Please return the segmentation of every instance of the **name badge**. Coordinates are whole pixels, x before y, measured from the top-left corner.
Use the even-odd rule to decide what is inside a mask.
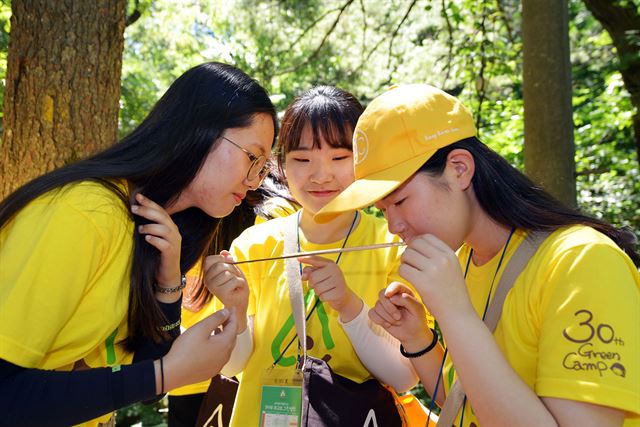
[[[262,384],[259,427],[299,427],[301,423],[302,399],[302,384],[303,378],[302,373],[296,370],[294,372],[291,368],[273,367],[264,372],[262,379]]]

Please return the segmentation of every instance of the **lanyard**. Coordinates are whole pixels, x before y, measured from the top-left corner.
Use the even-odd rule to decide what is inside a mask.
[[[280,361],[288,349],[294,341],[298,338],[298,350],[300,350],[300,338],[296,334],[291,340],[273,363],[273,367]],[[344,249],[357,221],[359,214],[356,210],[354,217],[344,241],[342,245],[341,249]],[[298,252],[301,252],[300,235],[300,219],[301,211],[299,211],[297,215],[296,228],[297,226],[297,238]],[[305,318],[307,322],[311,316],[320,303],[320,299],[316,296],[314,304],[312,308],[309,312]],[[338,264],[343,252],[339,253],[335,263]],[[302,274],[302,263],[299,263],[300,274]],[[314,295],[313,289],[311,289],[309,294]]]
[[[496,277],[501,267],[508,247],[511,239],[516,229],[512,227],[504,246],[497,266],[492,279],[482,316],[482,320],[484,321],[489,304]],[[431,413],[433,409],[433,405],[435,401],[435,397],[438,390],[440,381],[442,377],[443,369],[449,348],[445,348],[441,365],[433,394],[431,396],[431,401],[429,407],[428,419],[430,419]],[[473,254],[473,248],[471,248],[465,267],[464,278],[466,280]],[[463,427],[464,414],[466,403],[466,395],[465,395],[462,408],[460,423],[460,427]]]

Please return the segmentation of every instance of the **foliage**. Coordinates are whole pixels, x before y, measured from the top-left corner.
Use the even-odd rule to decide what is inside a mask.
[[[147,405],[142,403],[131,405],[116,412],[116,425],[119,426],[135,426],[134,425],[142,427],[163,427],[167,425],[166,422],[167,400],[166,398],[152,404]]]
[[[217,53],[212,51],[210,31],[202,24],[208,17],[204,12],[200,3],[188,0],[149,0],[140,6],[142,15],[137,21],[125,29],[125,46],[123,56],[122,85],[120,120],[120,135],[127,134],[140,122],[172,81],[187,69],[194,65],[218,57]]]
[[[616,71],[617,59],[608,34],[604,32],[596,20],[578,3],[572,2],[571,32],[574,90],[574,114],[578,202],[581,209],[593,215],[618,225],[630,226],[640,237],[640,175],[639,160],[636,156],[632,122],[634,111],[629,94],[623,85],[621,75]]]

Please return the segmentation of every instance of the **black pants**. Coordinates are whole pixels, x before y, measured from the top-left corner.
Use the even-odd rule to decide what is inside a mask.
[[[199,394],[195,394],[180,396],[175,396],[169,395],[168,400],[169,403],[168,408],[168,427],[195,427],[197,418],[202,401],[205,394],[200,392]]]

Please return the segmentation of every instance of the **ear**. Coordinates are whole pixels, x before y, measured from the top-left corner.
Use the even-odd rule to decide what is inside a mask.
[[[458,187],[462,191],[466,190],[470,185],[475,172],[475,162],[471,153],[464,149],[454,149],[448,154],[447,159],[446,170],[452,183]]]

